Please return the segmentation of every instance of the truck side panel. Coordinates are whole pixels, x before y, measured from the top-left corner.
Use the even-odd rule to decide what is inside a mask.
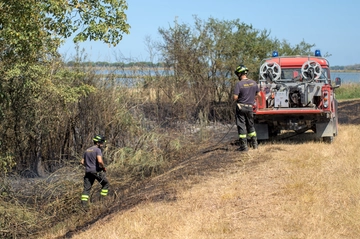
[[[269,139],[269,135],[268,126],[267,124],[256,124],[254,125],[257,135],[257,139],[260,140],[265,140]]]
[[[334,124],[335,124],[334,120],[331,119],[330,121],[326,123],[327,122],[320,123],[316,123],[316,135],[318,138],[323,137],[330,137],[334,136],[335,132],[334,131]]]

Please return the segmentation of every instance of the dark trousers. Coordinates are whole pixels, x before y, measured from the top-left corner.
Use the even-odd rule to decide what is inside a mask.
[[[241,110],[236,104],[236,123],[238,131],[239,137],[246,138],[248,134],[255,132],[254,122],[254,118],[253,111],[252,107],[242,106],[240,104]]]
[[[109,183],[104,172],[100,172],[94,173],[86,172],[84,178],[84,189],[82,194],[84,197],[84,195],[88,196],[90,195],[90,191],[95,180],[97,180],[102,186],[101,195],[106,196],[108,191],[109,185]],[[85,201],[87,201],[86,199]]]

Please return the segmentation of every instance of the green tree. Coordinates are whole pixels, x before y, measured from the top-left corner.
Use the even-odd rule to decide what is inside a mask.
[[[303,40],[299,43],[292,46],[287,40],[283,40],[281,41],[276,39],[275,42],[275,46],[274,50],[278,50],[280,55],[285,56],[304,55],[313,55],[313,53],[310,49],[316,45],[307,43]]]
[[[85,0],[81,1],[75,0],[0,0],[0,49],[2,53],[1,57],[5,59],[12,56],[25,57],[32,57],[28,60],[36,60],[44,57],[44,54],[54,53],[60,45],[62,40],[75,34],[74,42],[89,40],[100,40],[106,43],[114,45],[118,44],[122,39],[123,34],[128,34],[130,26],[126,22],[127,18],[125,12],[127,5],[124,0]]]
[[[69,131],[74,129],[71,123],[73,112],[77,102],[95,90],[92,82],[89,77],[80,72],[71,72],[63,69],[61,60],[57,52],[63,41],[73,35],[75,42],[90,40],[100,40],[109,44],[116,45],[121,41],[123,34],[128,34],[130,26],[127,24],[125,11],[127,7],[125,0],[0,0],[0,119],[3,123],[0,127],[0,143],[3,149],[0,155],[0,167],[4,169],[13,165],[12,159],[16,159],[17,166],[20,170],[27,167],[36,170],[36,165],[40,165],[43,158],[49,158],[49,153],[54,150],[60,151],[52,143],[64,141],[62,148],[71,147]]]
[[[177,98],[176,103],[185,102],[197,106],[184,109],[183,114],[197,116],[200,111],[210,113],[210,103],[221,104],[227,103],[231,104],[233,87],[236,81],[233,72],[236,66],[240,64],[245,64],[250,70],[250,77],[254,79],[258,79],[258,70],[261,60],[270,56],[273,50],[277,50],[286,54],[308,54],[310,49],[313,45],[308,44],[303,41],[293,47],[289,43],[270,37],[270,31],[255,29],[252,25],[240,22],[239,19],[227,21],[210,18],[207,20],[202,20],[195,16],[195,23],[193,27],[187,24],[180,24],[176,23],[168,28],[160,28],[159,32],[162,38],[162,42],[158,43],[158,48],[162,55],[164,61],[168,67],[174,70],[174,77],[170,79],[166,79],[166,85],[155,81],[154,84],[162,85],[162,89],[169,99]],[[182,107],[175,107],[178,113]],[[233,115],[229,111],[227,115]]]
[[[164,90],[169,98],[177,97],[177,104],[183,102],[197,106],[192,108],[177,107],[184,110],[183,115],[189,115],[196,116],[201,112],[206,115],[210,113],[210,104],[216,104],[229,102],[234,81],[232,81],[234,68],[239,64],[246,64],[251,70],[252,74],[257,72],[257,68],[260,60],[264,58],[273,48],[274,44],[266,30],[260,31],[245,23],[241,23],[239,19],[227,21],[210,18],[207,20],[202,20],[194,16],[196,26],[192,27],[186,24],[179,24],[175,21],[175,26],[168,29],[160,28],[159,32],[163,39],[158,45],[160,51],[168,67],[174,69],[174,74],[173,81],[167,80],[167,84],[162,84]]]

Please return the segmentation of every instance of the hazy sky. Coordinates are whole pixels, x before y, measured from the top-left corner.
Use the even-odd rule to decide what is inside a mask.
[[[150,36],[153,41],[161,40],[158,29],[173,26],[176,18],[179,25],[183,23],[194,26],[194,14],[202,20],[206,20],[210,17],[220,20],[233,20],[238,19],[245,24],[252,25],[255,29],[271,31],[270,37],[288,41],[293,46],[303,40],[308,43],[317,45],[313,49],[320,49],[323,54],[327,52],[333,56],[328,57],[331,66],[360,64],[360,31],[359,27],[360,21],[360,0],[304,0],[300,1],[290,0],[274,0],[270,1],[258,0],[249,1],[235,0],[127,0],[128,6],[127,14],[128,22],[131,27],[130,34],[124,36],[118,46],[111,48],[107,45],[99,42],[85,42],[80,44],[80,48],[84,48],[91,61],[104,61],[113,62],[120,57],[131,58],[137,61],[151,61],[145,42],[145,37]],[[75,50],[71,38],[59,49],[65,60],[71,60]]]

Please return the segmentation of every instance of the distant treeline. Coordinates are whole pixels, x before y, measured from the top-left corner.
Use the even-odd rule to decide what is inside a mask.
[[[74,61],[70,61],[66,63],[66,66],[73,67],[71,66],[79,65],[83,66],[102,67],[162,67],[166,64],[162,62],[159,63],[145,62],[131,62],[127,63],[121,62],[115,62],[113,63],[100,61],[96,62],[83,62],[79,63]],[[354,64],[356,65],[340,66],[330,66],[331,70],[356,71],[354,70],[359,71],[360,69],[360,64]]]
[[[335,70],[350,71],[360,71],[360,64],[354,64],[356,65],[340,66],[333,66],[332,65],[331,70]]]
[[[70,61],[66,63],[65,62],[66,66],[72,67],[73,66],[83,66],[102,67],[163,67],[164,65],[164,63],[160,63],[144,62],[131,62],[127,63],[121,62],[116,62],[112,63],[100,61],[96,62],[80,62]]]

